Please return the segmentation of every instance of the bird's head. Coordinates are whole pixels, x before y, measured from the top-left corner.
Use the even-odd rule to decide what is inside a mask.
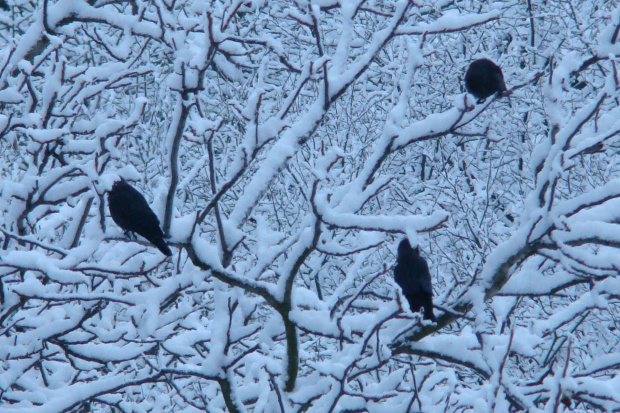
[[[126,180],[123,179],[125,178],[120,177],[120,179],[114,182],[113,186],[112,187],[112,191],[118,190],[123,188],[124,187],[128,186],[128,184]]]
[[[416,248],[412,248],[412,247],[409,240],[406,236],[400,243],[398,247],[398,254],[401,255],[413,254],[414,255],[419,255],[419,248],[416,244]]]

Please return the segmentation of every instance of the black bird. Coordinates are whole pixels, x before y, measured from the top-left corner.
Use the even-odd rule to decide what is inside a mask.
[[[419,255],[419,248],[412,248],[407,237],[399,243],[397,262],[394,271],[395,282],[400,286],[409,303],[412,312],[419,312],[422,307],[424,310],[424,319],[437,322],[433,312],[431,278],[428,266],[426,260]]]
[[[467,91],[473,95],[478,99],[477,103],[483,103],[486,98],[498,92],[498,97],[502,97],[506,89],[502,69],[489,59],[479,59],[471,63],[465,75],[465,84]]]
[[[108,196],[110,214],[117,225],[121,227],[126,233],[136,233],[145,238],[158,248],[161,252],[167,256],[171,256],[172,252],[164,240],[164,236],[159,224],[159,220],[148,204],[144,196],[122,178],[120,181],[115,182]]]

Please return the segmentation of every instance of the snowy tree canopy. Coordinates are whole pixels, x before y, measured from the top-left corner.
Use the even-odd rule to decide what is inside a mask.
[[[620,9],[615,1],[570,2],[378,1],[0,0],[0,242],[0,412],[503,412],[620,411],[620,165]],[[159,218],[174,255],[168,259],[143,238],[129,239],[110,217],[106,193],[121,176],[142,192]],[[393,280],[396,246],[407,235],[429,263],[433,282],[436,325],[411,312]],[[489,98],[481,105],[464,92],[463,77],[471,60],[488,57],[502,67],[510,98]]]

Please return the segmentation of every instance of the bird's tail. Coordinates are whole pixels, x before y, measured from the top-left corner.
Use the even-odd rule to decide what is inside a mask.
[[[512,90],[506,90],[504,85],[504,89],[499,91],[497,94],[497,97],[500,98],[506,98],[510,107],[512,108],[512,103],[511,98]]]
[[[419,312],[422,308],[424,311],[423,319],[430,320],[436,323],[436,318],[433,312],[432,294],[422,292],[418,292],[420,293],[405,294],[410,306],[411,311],[415,313]]]
[[[165,255],[169,257],[172,256],[172,251],[162,237],[153,237],[153,239],[148,240],[155,246]]]

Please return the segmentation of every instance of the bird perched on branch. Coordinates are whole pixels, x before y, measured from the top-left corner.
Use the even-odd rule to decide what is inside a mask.
[[[144,196],[122,178],[120,181],[115,182],[108,196],[109,207],[110,213],[115,223],[123,229],[126,233],[136,233],[147,239],[163,253],[167,256],[171,256],[172,252],[167,244],[164,240],[164,235],[159,225],[159,220],[148,204]]]
[[[415,313],[420,311],[420,308],[424,310],[424,319],[437,322],[433,312],[431,278],[428,266],[426,260],[419,255],[419,248],[412,249],[409,240],[406,238],[399,243],[398,250],[397,263],[394,270],[394,274],[395,282],[401,287],[403,294],[407,299],[409,303],[411,311]]]
[[[486,98],[498,92],[498,97],[502,97],[507,90],[501,68],[489,59],[478,59],[471,63],[465,75],[465,84],[467,91],[473,95],[478,99],[477,103],[483,103]]]

